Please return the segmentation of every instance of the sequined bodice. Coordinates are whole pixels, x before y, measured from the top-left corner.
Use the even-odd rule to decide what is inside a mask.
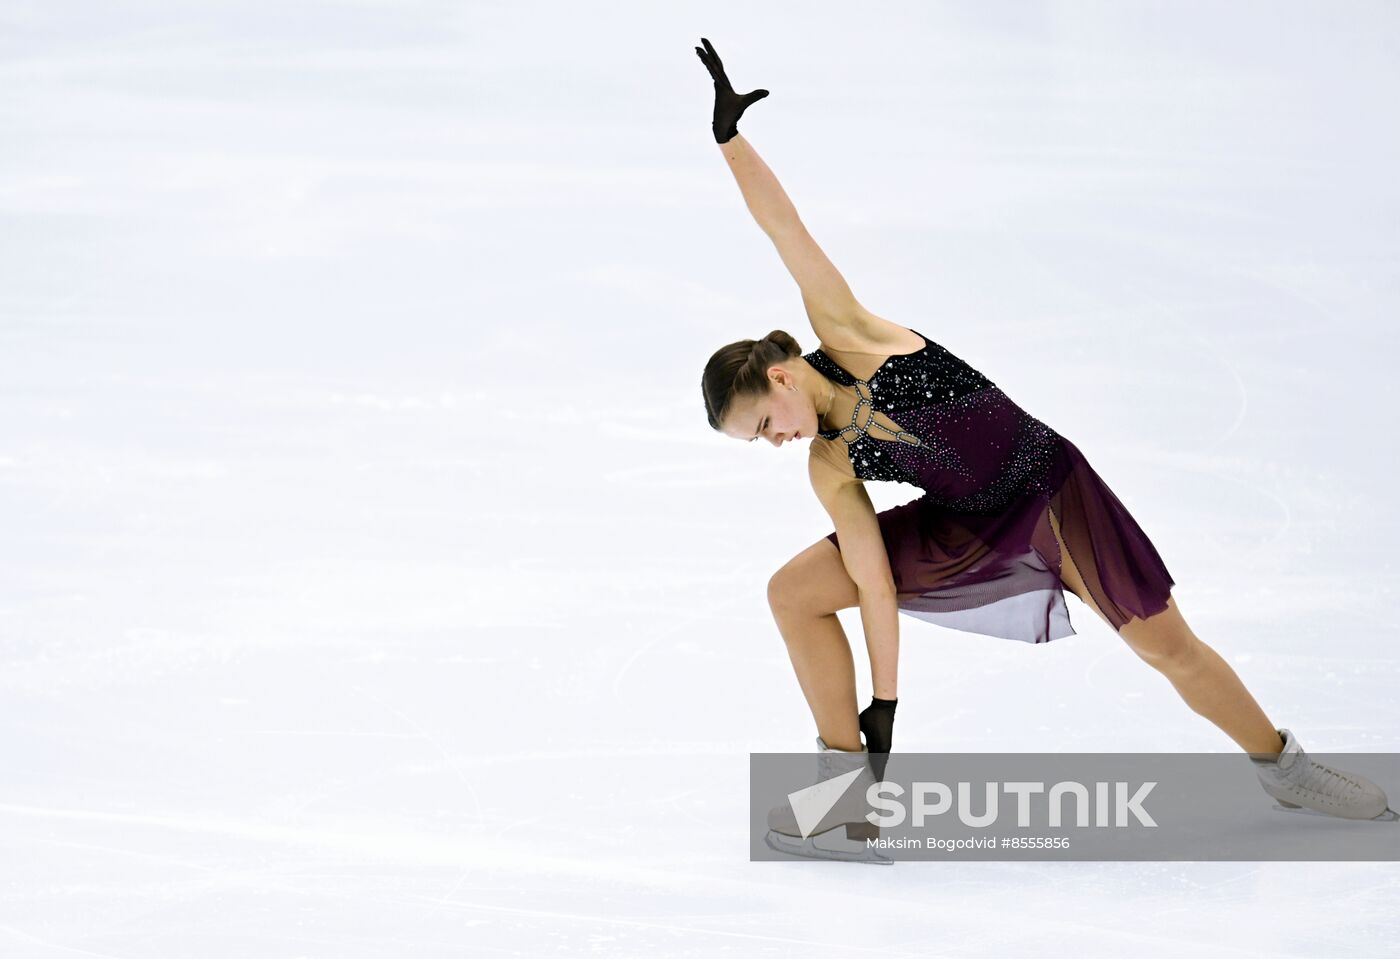
[[[820,437],[844,442],[857,479],[903,482],[925,489],[933,501],[971,512],[996,512],[1046,473],[1058,434],[1015,405],[991,380],[940,345],[917,332],[926,345],[916,353],[891,355],[866,381],[852,375],[819,349],[803,356],[807,362],[836,383],[855,389],[856,399],[850,426],[820,431]],[[883,414],[900,429],[891,432],[875,419],[875,410]]]

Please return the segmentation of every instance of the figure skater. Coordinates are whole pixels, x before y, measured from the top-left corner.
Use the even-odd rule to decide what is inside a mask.
[[[880,777],[890,749],[897,698],[898,612],[973,633],[1038,644],[1073,634],[1062,590],[1067,589],[1113,628],[1138,656],[1166,676],[1190,708],[1216,725],[1250,756],[1263,788],[1281,804],[1357,820],[1391,816],[1384,791],[1367,779],[1311,761],[1289,730],[1276,728],[1226,661],[1191,631],[1170,594],[1174,581],[1147,535],[1074,444],[1017,406],[987,377],[925,335],[868,312],[813,239],[777,179],[735,125],[745,110],[770,91],[736,94],[711,43],[694,49],[714,80],[713,134],[751,212],[797,283],[820,348],[803,355],[795,339],[781,329],[718,349],[704,368],[702,391],[711,427],[736,440],[780,445],[810,439],[807,473],[835,530],[788,561],[768,582],[767,597],[817,728],[819,755],[827,762],[873,762]],[[859,606],[872,673],[873,701],[858,714],[852,654],[836,611]],[[876,514],[863,484],[870,480],[906,482],[925,490],[921,498]],[[801,836],[788,811],[775,810],[769,824],[780,839]],[[869,824],[850,821],[847,836],[858,839]]]

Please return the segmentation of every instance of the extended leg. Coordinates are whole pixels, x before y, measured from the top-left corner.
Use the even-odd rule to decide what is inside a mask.
[[[1285,746],[1276,729],[1235,672],[1217,652],[1194,635],[1180,614],[1173,599],[1169,597],[1167,609],[1146,619],[1133,620],[1122,627],[1119,634],[1139,656],[1163,673],[1190,707],[1216,725],[1246,751],[1255,754],[1278,754]]]
[[[1167,609],[1145,619],[1133,619],[1117,631],[1134,652],[1164,675],[1192,709],[1212,722],[1246,751],[1255,754],[1278,754],[1285,746],[1277,730],[1228,663],[1191,631],[1178,610],[1174,598],[1168,597]],[[1070,556],[1052,512],[1051,523],[1060,545],[1062,566],[1061,576],[1063,583],[1106,622],[1110,622],[1092,598]]]
[[[840,557],[839,550],[825,537],[789,561],[769,580],[768,600],[819,733],[827,745],[835,749],[856,750],[861,748],[852,651],[835,611],[858,605],[858,592]]]

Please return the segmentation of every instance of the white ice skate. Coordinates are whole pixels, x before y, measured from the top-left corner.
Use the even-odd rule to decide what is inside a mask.
[[[1378,785],[1359,775],[1337,770],[1309,759],[1290,730],[1278,729],[1285,746],[1279,755],[1266,758],[1250,757],[1263,788],[1286,811],[1306,812],[1350,819],[1392,821],[1400,817],[1389,808],[1386,794]]]
[[[867,788],[876,783],[868,761],[869,753],[864,744],[858,752],[832,749],[818,736],[818,774],[815,786],[790,794],[788,802],[772,808],[767,816],[769,829],[765,837],[766,845],[777,851],[806,858],[887,864],[894,861],[866,844],[866,840],[879,838],[879,828],[865,819],[871,808],[865,799]],[[831,782],[830,790],[842,790],[840,797],[816,823],[800,822],[793,803],[805,811],[823,805],[820,796],[811,794],[808,790],[820,790],[826,782]]]

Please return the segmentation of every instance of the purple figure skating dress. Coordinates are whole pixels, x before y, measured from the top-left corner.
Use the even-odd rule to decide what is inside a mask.
[[[868,380],[858,380],[819,349],[803,358],[835,383],[855,389],[858,397],[850,426],[819,433],[848,457],[857,479],[905,482],[925,490],[923,497],[877,514],[901,610],[938,625],[989,636],[1039,643],[1075,634],[1065,603],[1060,575],[1061,556],[1053,528],[1057,528],[1091,596],[1115,627],[1164,610],[1174,581],[1145,532],[1072,443],[1021,409],[985,376],[917,331],[926,344],[918,353],[891,355]],[[876,411],[897,428],[888,433]],[[836,532],[826,537],[840,548]]]

